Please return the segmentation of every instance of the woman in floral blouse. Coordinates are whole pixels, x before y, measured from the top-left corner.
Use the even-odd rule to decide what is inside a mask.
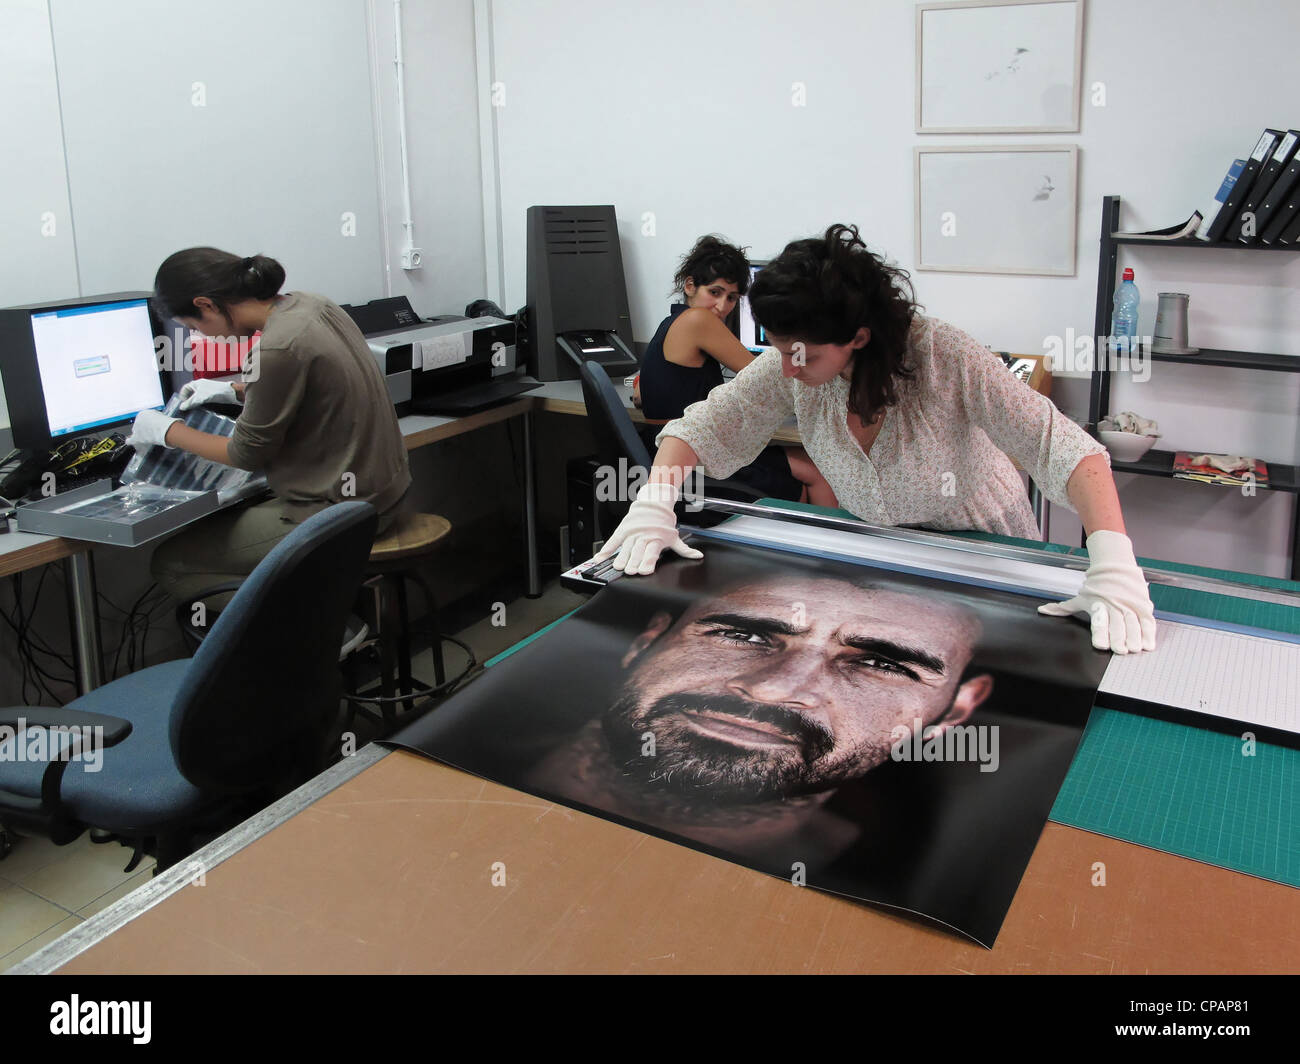
[[[1079,613],[1090,617],[1094,646],[1120,653],[1154,649],[1156,625],[1147,587],[1127,535],[1106,451],[1048,400],[1010,375],[999,358],[959,329],[919,314],[906,274],[869,251],[854,228],[836,224],[823,237],[794,241],[758,275],[750,294],[751,309],[774,345],[727,383],[663,428],[649,481],[601,553],[630,575],[651,573],[664,547],[686,557],[701,557],[678,537],[673,509],[686,473],[700,464],[708,475],[722,479],[754,459],[784,420],[795,415],[804,447],[844,507],[868,523],[979,530],[1035,539],[1038,533],[1014,459],[1052,501],[1078,511],[1086,532],[1090,566],[1079,594],[1066,602],[1045,604],[1039,612],[1061,616]]]

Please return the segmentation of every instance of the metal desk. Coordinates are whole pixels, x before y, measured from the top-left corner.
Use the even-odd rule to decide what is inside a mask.
[[[67,578],[69,619],[73,637],[78,691],[82,695],[102,684],[102,650],[99,631],[92,549],[93,544],[60,538],[21,532],[10,532],[0,537],[0,578],[15,575],[55,561],[63,560]]]

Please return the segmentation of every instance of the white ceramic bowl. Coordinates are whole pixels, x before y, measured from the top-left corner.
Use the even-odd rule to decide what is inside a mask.
[[[1099,430],[1098,435],[1115,460],[1122,462],[1137,462],[1155,443],[1158,436],[1146,436],[1126,432]]]

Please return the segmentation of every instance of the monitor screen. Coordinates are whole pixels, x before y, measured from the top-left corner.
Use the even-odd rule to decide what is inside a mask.
[[[147,300],[141,299],[32,311],[31,329],[50,437],[56,438],[131,419],[143,409],[163,407],[164,399]]]
[[[741,299],[739,309],[739,322],[738,335],[742,344],[756,354],[769,345],[763,330],[753,318],[747,296]],[[762,267],[768,263],[764,262],[750,262],[750,289]]]

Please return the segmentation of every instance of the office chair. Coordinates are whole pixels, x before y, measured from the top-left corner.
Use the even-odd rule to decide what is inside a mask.
[[[581,364],[580,373],[584,400],[599,459],[603,463],[617,467],[620,458],[625,460],[629,469],[634,467],[649,470],[653,459],[645,443],[640,436],[623,402],[604,369],[593,360]],[[763,493],[737,480],[718,480],[705,476],[701,486],[703,494],[743,502],[753,502],[763,497]],[[729,515],[712,513],[708,511],[693,512],[685,509],[684,503],[679,502],[677,510],[679,520],[705,527],[726,519]],[[630,498],[620,506],[620,518],[630,504]]]
[[[339,646],[345,619],[359,585],[375,534],[377,515],[371,504],[354,501],[337,504],[303,522],[269,553],[242,584],[192,658],[152,666],[109,683],[60,708],[28,707],[0,709],[0,725],[103,727],[98,772],[84,762],[15,760],[12,745],[25,742],[25,731],[0,744],[0,823],[13,830],[43,834],[62,846],[91,827],[136,847],[129,871],[145,852],[156,855],[159,871],[189,855],[194,838],[223,830],[323,770],[340,706]],[[63,743],[62,750],[75,757],[76,739]]]

